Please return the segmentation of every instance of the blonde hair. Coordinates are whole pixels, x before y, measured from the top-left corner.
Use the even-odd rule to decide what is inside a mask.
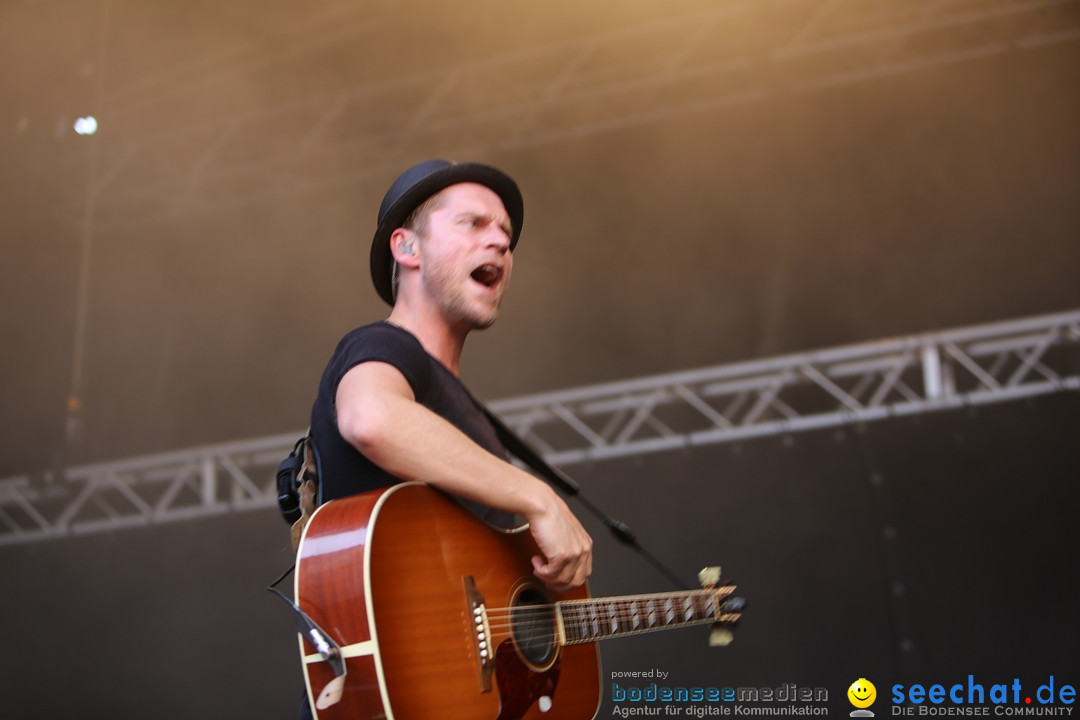
[[[413,232],[422,237],[426,236],[428,221],[430,214],[442,205],[442,190],[428,198],[414,209],[406,218],[400,226]],[[398,262],[392,258],[391,277],[391,292],[395,303],[398,287]]]

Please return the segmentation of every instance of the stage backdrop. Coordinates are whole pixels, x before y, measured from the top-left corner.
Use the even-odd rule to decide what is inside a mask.
[[[1028,693],[1049,680],[1075,684],[1079,593],[1071,572],[1078,541],[1075,517],[1080,461],[1076,435],[1080,398],[1071,394],[839,429],[572,468],[591,499],[634,528],[644,544],[689,583],[702,565],[721,564],[750,604],[732,646],[709,649],[706,629],[692,628],[610,641],[602,645],[602,718],[618,707],[611,694],[632,687],[822,688],[831,716],[850,712],[845,690],[859,677],[876,683],[880,716],[893,685],[966,683],[970,674],[987,687],[1019,679]],[[5,718],[78,717],[141,718],[291,718],[300,697],[301,681],[292,616],[264,587],[291,563],[284,522],[269,511],[0,549],[5,579],[1,616]],[[671,590],[668,582],[589,520],[598,545],[593,595]],[[620,673],[665,673],[630,680]]]

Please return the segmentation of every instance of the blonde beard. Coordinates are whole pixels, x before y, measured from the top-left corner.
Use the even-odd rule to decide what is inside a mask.
[[[424,291],[440,309],[443,314],[453,322],[466,326],[469,330],[484,330],[494,324],[501,306],[503,294],[499,295],[494,307],[478,313],[473,307],[474,303],[467,298],[465,291],[444,273],[436,272],[433,276],[424,276],[422,280]]]

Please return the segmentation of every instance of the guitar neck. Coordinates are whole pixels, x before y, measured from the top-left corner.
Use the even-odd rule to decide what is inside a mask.
[[[555,604],[558,621],[566,645],[574,645],[627,635],[640,634],[696,625],[733,622],[738,619],[738,613],[725,612],[722,606],[725,599],[736,589],[733,584],[709,589],[562,601]]]

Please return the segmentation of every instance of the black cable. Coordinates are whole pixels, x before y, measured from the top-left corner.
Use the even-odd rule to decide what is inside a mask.
[[[634,532],[626,523],[613,519],[600,509],[581,493],[580,485],[562,471],[552,466],[533,448],[484,405],[474,400],[492,424],[500,440],[507,449],[546,480],[567,495],[575,498],[607,527],[618,541],[634,550],[651,565],[680,589],[691,589],[663,563],[640,545]]]

